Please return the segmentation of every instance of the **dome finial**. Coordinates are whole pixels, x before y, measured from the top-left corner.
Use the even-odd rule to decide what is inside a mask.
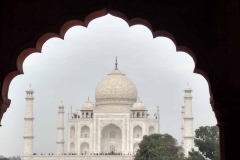
[[[117,60],[117,56],[116,58],[115,62],[116,61],[115,65],[115,69],[117,69],[117,64],[118,66]]]

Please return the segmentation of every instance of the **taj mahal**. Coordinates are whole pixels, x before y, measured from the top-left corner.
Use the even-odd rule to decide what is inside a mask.
[[[149,117],[148,110],[142,101],[138,97],[137,89],[133,82],[123,73],[118,68],[117,60],[116,59],[115,69],[104,78],[97,86],[95,92],[95,102],[91,102],[89,99],[82,105],[81,109],[74,112],[72,110],[68,113],[67,126],[64,126],[64,121],[65,107],[61,101],[58,107],[58,119],[56,145],[56,153],[53,155],[41,155],[33,153],[33,141],[34,137],[33,132],[33,123],[34,119],[33,114],[33,94],[34,92],[31,86],[26,90],[26,102],[24,139],[24,144],[22,160],[55,160],[59,159],[74,160],[132,160],[136,152],[139,148],[139,144],[145,135],[160,133],[160,114],[158,106],[153,118]],[[182,107],[182,119],[181,118],[182,126],[178,126],[182,133],[181,145],[182,145],[185,155],[188,156],[188,153],[194,146],[193,125],[191,89],[188,84],[185,89],[184,104],[180,107]],[[64,143],[66,143],[67,151],[64,151]],[[67,141],[64,140],[64,134],[67,134]]]

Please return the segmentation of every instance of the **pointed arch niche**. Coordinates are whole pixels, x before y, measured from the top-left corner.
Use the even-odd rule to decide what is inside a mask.
[[[75,138],[75,127],[73,125],[70,129],[70,138]]]
[[[70,153],[75,153],[75,143],[73,141],[70,145]]]
[[[81,138],[90,138],[90,128],[89,127],[85,125],[85,127],[84,125],[81,129]]]
[[[133,154],[134,156],[139,148],[139,143],[137,141],[133,146]]]
[[[149,129],[149,135],[156,133],[155,132],[155,128],[152,126],[150,126]]]
[[[80,151],[82,155],[86,155],[89,154],[89,144],[87,142],[83,142],[81,145]]]
[[[135,139],[137,139],[140,138],[138,139],[142,138],[143,132],[142,134],[143,130],[142,132],[142,127],[141,127],[138,125],[134,127],[133,130],[133,138]]]

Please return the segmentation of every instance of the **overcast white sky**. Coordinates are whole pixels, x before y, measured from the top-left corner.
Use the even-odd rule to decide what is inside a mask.
[[[170,134],[180,142],[181,132],[181,106],[184,100],[184,89],[188,82],[193,90],[193,104],[194,130],[200,126],[211,125],[216,125],[216,121],[215,116],[209,103],[209,96],[208,85],[205,79],[200,75],[193,73],[194,63],[191,57],[187,54],[183,52],[176,52],[176,48],[172,41],[164,37],[160,37],[153,39],[150,31],[144,26],[138,25],[129,27],[124,20],[108,15],[92,21],[87,28],[77,26],[68,30],[63,40],[56,38],[52,38],[45,43],[41,54],[35,53],[29,56],[24,62],[24,75],[17,76],[11,83],[9,90],[9,97],[12,101],[10,107],[5,114],[2,121],[2,126],[0,129],[0,155],[9,156],[22,155],[23,149],[24,120],[25,108],[25,91],[31,82],[34,92],[34,153],[56,153],[57,118],[58,105],[62,99],[65,106],[65,127],[67,123],[67,112],[73,104],[73,110],[79,109],[89,96],[91,101],[95,101],[95,89],[98,83],[110,72],[114,69],[115,57],[118,56],[118,68],[129,78],[133,81],[137,88],[139,97],[143,101],[152,117],[159,104],[161,121],[160,132]],[[66,130],[65,128],[65,143],[66,141]]]

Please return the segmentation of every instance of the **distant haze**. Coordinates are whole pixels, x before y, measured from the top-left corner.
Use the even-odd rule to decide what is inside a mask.
[[[152,118],[159,105],[160,111],[160,132],[170,134],[180,142],[181,136],[181,107],[184,102],[184,89],[188,82],[193,90],[193,104],[194,130],[200,126],[211,125],[216,125],[216,120],[209,102],[209,94],[208,85],[205,79],[200,75],[193,73],[194,65],[194,61],[188,54],[181,52],[176,52],[176,48],[172,41],[166,38],[160,37],[153,39],[152,34],[145,26],[138,25],[129,27],[124,20],[108,15],[92,21],[87,28],[79,26],[73,27],[67,31],[64,40],[57,38],[53,38],[47,41],[44,45],[41,54],[37,53],[31,54],[23,63],[24,75],[17,76],[11,83],[9,90],[9,97],[12,101],[10,107],[4,115],[0,132],[0,154],[5,156],[22,155],[23,149],[24,120],[25,112],[25,92],[31,82],[34,92],[34,153],[41,154],[56,153],[57,119],[58,104],[62,101],[65,106],[65,127],[67,123],[67,113],[72,105],[74,111],[81,108],[82,104],[86,101],[89,95],[91,101],[95,101],[95,89],[98,83],[109,73],[114,69],[115,57],[118,56],[118,67],[136,85],[140,99],[146,106]],[[67,139],[65,130],[65,153]]]

